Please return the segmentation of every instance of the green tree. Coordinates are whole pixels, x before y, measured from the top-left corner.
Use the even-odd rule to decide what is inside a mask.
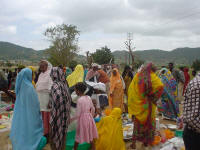
[[[49,61],[54,65],[60,65],[69,66],[70,63],[73,59],[75,55],[78,51],[78,37],[80,32],[78,31],[76,26],[72,25],[61,24],[54,27],[47,28],[44,34],[49,40],[51,42],[51,46],[50,47],[47,51],[47,53],[49,56]]]
[[[106,46],[104,47],[100,48],[102,49],[97,49],[95,53],[92,54],[92,55],[94,62],[95,62],[101,65],[102,64],[108,64],[112,59],[112,64],[114,61],[114,56],[112,54],[110,49]]]
[[[198,59],[193,62],[192,67],[194,70],[199,71],[200,69],[200,60]]]
[[[72,60],[69,64],[69,68],[74,69],[78,64],[78,62],[74,60]]]
[[[22,69],[26,67],[25,65],[19,64],[17,65],[19,69]]]
[[[8,67],[12,67],[14,65],[8,61],[7,63],[6,61],[6,66]]]

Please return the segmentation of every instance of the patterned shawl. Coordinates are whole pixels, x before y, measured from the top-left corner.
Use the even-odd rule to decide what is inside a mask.
[[[65,79],[65,74],[62,69],[58,67],[54,67],[52,70],[50,75],[53,81],[53,86],[52,86],[50,95],[51,95],[50,105],[51,111],[50,123],[51,131],[51,136],[55,145],[57,150],[60,150],[63,146],[65,143],[65,141],[64,140],[67,132],[68,126],[70,122],[70,111],[71,101],[71,97],[69,93],[67,83]]]
[[[142,68],[141,71],[136,74],[134,78],[129,87],[128,96],[128,110],[130,115],[134,115],[135,118],[139,124],[139,125],[142,130],[139,131],[143,134],[144,141],[150,144],[152,143],[154,136],[155,125],[156,109],[156,102],[160,97],[163,91],[163,85],[161,81],[157,75],[152,71],[152,62],[145,67]]]
[[[161,105],[163,105],[161,109],[162,111],[163,107],[165,110],[166,108],[168,112],[172,111],[174,116],[170,115],[171,114],[166,114],[169,115],[172,117],[176,117],[175,118],[178,116],[179,112],[179,108],[177,104],[178,103],[177,100],[177,93],[178,95],[177,87],[177,83],[171,72],[168,69],[164,68],[162,69],[161,70],[159,74],[160,79],[161,77],[162,82],[164,85],[164,90],[162,94],[162,100],[163,104]],[[168,102],[168,105],[171,104],[171,107],[170,108],[166,107],[166,102]],[[173,110],[168,110],[171,109]]]
[[[151,71],[148,73],[145,73],[146,72],[147,72],[146,67],[145,67],[137,73],[134,77],[129,87],[128,94],[128,110],[130,115],[134,115],[140,122],[141,124],[145,124],[147,121],[147,119],[150,114],[151,109],[148,107],[152,105],[152,109],[153,111],[154,112],[156,108],[155,101],[158,100],[162,93],[163,89],[163,85],[160,79],[155,73]],[[148,81],[152,82],[148,84]],[[154,117],[156,116],[152,116],[152,120]],[[149,74],[151,75],[149,76],[148,74]],[[147,88],[149,87],[150,89]]]

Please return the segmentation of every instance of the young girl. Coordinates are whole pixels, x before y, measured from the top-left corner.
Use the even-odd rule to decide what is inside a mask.
[[[91,98],[88,96],[84,95],[84,93],[86,89],[86,85],[83,83],[77,83],[75,86],[75,90],[77,95],[80,96],[77,103],[77,111],[76,118],[71,119],[73,120],[76,119],[78,120],[78,124],[76,132],[76,137],[75,141],[74,150],[77,150],[79,142],[80,144],[86,142],[91,144],[91,150],[95,150],[94,139],[98,138],[97,128],[96,127],[93,117],[93,115],[95,111]]]

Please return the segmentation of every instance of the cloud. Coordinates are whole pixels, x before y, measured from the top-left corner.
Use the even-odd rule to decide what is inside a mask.
[[[200,22],[200,1],[196,1],[192,2],[187,0],[168,0],[164,1],[160,0],[83,0],[11,0],[1,0],[0,11],[1,9],[0,18],[0,33],[5,32],[10,34],[7,36],[0,35],[0,40],[16,41],[17,42],[38,49],[46,48],[48,42],[45,42],[43,34],[46,28],[63,23],[76,25],[81,32],[80,37],[80,49],[84,51],[89,50],[94,50],[99,47],[107,45],[113,50],[120,49],[125,49],[124,42],[126,38],[127,31],[133,33],[137,49],[150,49],[152,48],[171,49],[184,46],[198,47],[200,42],[199,35],[200,37],[200,28],[199,30]],[[16,36],[11,38],[8,37],[11,34]]]
[[[0,34],[5,35],[3,34],[8,34],[12,35],[17,33],[17,30],[16,26],[12,25],[7,26],[1,25],[0,26]]]

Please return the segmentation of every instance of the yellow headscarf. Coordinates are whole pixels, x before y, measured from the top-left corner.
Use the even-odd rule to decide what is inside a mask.
[[[35,89],[36,86],[35,81],[34,82],[35,76],[36,68],[32,66],[28,66],[28,68],[32,70],[32,76],[33,74],[32,83]]]
[[[67,80],[69,87],[75,86],[74,85],[79,82],[83,82],[84,76],[84,70],[82,65],[78,65],[74,68],[76,69],[72,72],[72,74],[67,77]]]
[[[120,108],[114,108],[109,116],[102,118],[102,120],[98,123],[97,124],[97,128],[99,137],[96,141],[96,150],[125,150],[125,144],[123,140],[123,134],[122,123],[121,114],[122,112]]]

